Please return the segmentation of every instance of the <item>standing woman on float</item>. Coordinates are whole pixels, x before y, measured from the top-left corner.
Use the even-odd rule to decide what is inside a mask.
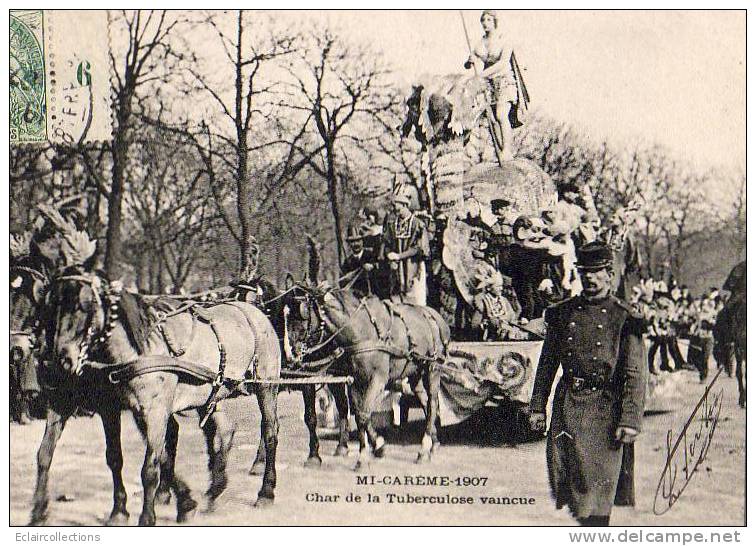
[[[496,146],[502,151],[502,159],[506,161],[513,159],[513,132],[510,120],[510,111],[515,108],[518,101],[518,92],[516,78],[512,64],[512,47],[504,38],[502,32],[498,29],[499,23],[498,16],[494,10],[483,10],[480,20],[484,33],[482,40],[474,49],[473,53],[465,64],[467,69],[477,66],[480,77],[485,78],[489,84],[488,93],[488,98],[493,110],[495,126]]]

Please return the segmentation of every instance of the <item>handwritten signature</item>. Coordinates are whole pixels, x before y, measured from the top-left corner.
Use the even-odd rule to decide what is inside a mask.
[[[721,367],[708,386],[673,444],[672,435],[672,430],[668,430],[666,439],[667,453],[666,462],[659,481],[654,499],[653,511],[657,515],[661,515],[670,510],[680,497],[694,475],[699,466],[706,458],[718,422],[723,400],[723,388],[717,394],[711,394],[712,389],[722,371]],[[698,429],[692,434],[692,424],[697,417],[699,421]],[[682,473],[679,477],[683,481],[678,484],[678,466],[682,467]]]

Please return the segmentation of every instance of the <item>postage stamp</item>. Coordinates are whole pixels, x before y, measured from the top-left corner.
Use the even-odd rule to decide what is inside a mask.
[[[10,143],[38,142],[46,139],[45,69],[44,62],[43,15],[41,10],[10,11],[10,80],[9,84],[10,100]]]
[[[10,14],[10,139],[12,144],[21,143],[49,142],[71,146],[77,144],[110,139],[112,135],[112,119],[110,103],[110,64],[107,53],[109,41],[107,11],[12,10]]]

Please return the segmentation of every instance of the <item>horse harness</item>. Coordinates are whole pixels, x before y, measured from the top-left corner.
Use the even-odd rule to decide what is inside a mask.
[[[106,371],[109,383],[116,384],[144,374],[161,371],[176,372],[193,377],[204,382],[212,382],[212,389],[203,410],[202,426],[217,407],[219,391],[227,382],[225,375],[227,356],[217,328],[209,314],[205,312],[203,306],[209,302],[187,302],[168,312],[159,313],[152,327],[157,329],[167,346],[172,358],[156,356],[143,356],[133,362],[121,363],[102,363],[89,360],[91,348],[107,341],[116,325],[123,287],[119,282],[106,284],[103,296],[99,291],[101,283],[100,278],[81,275],[60,276],[58,280],[71,280],[85,283],[91,285],[97,307],[104,308],[105,315],[102,330],[98,332],[94,324],[94,315],[90,316],[87,332],[80,342],[79,358],[74,369],[77,375],[81,375],[85,365],[95,370]],[[205,366],[179,360],[184,355],[194,336],[197,320],[208,324],[216,339],[219,355],[219,366],[216,374]],[[189,311],[193,320],[189,338],[183,345],[178,343],[168,329],[164,327],[166,319]],[[251,362],[252,378],[256,378],[258,358],[255,354]],[[229,303],[236,300],[227,300],[213,301],[212,304]],[[247,319],[248,325],[254,334],[255,329],[254,325]]]
[[[401,305],[407,306],[411,304],[398,304],[389,300],[374,299],[380,303],[389,315],[389,323],[387,328],[383,329],[375,314],[375,310],[371,311],[368,297],[363,297],[359,304],[349,316],[349,320],[332,334],[325,343],[321,343],[315,348],[309,349],[308,353],[313,352],[332,340],[349,325],[353,318],[363,307],[378,337],[378,341],[363,341],[338,348],[343,352],[338,355],[354,356],[371,352],[383,352],[392,357],[406,359],[405,368],[412,361],[425,363],[432,367],[442,365],[446,359],[435,351],[429,355],[419,352],[417,343],[402,311]],[[398,346],[392,339],[392,331],[395,318],[400,320],[407,334],[408,346],[406,350]],[[414,308],[420,311],[429,323],[435,325],[440,340],[440,330],[436,322],[425,307],[412,305]]]

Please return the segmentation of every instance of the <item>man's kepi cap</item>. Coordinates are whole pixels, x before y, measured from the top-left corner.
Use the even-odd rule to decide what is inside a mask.
[[[611,249],[605,244],[599,241],[595,241],[584,245],[577,250],[577,267],[582,270],[595,271],[612,267],[613,261],[613,257]]]

